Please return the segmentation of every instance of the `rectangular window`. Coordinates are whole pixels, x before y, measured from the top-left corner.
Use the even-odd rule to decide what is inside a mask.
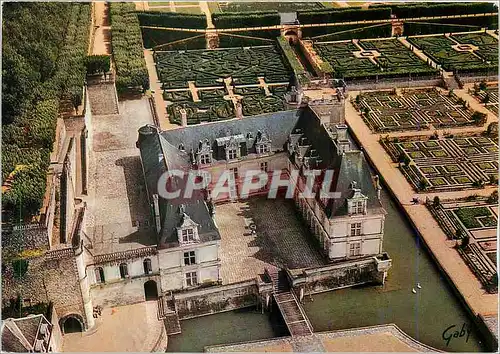
[[[194,241],[194,233],[193,229],[186,229],[182,230],[182,241],[185,242],[190,242]]]
[[[357,236],[361,235],[361,223],[355,223],[351,224],[351,230],[350,235],[353,236]]]
[[[261,171],[266,172],[268,172],[268,162],[262,162],[260,165],[260,167]]]
[[[355,213],[358,214],[363,214],[364,212],[364,203],[363,201],[359,201],[355,203]]]
[[[361,243],[359,242],[353,242],[355,243],[350,243],[349,254],[351,256],[357,256],[361,254],[360,250],[361,246]]]
[[[234,178],[236,181],[239,177],[238,168],[231,168],[230,171],[230,173]]]
[[[237,158],[237,150],[235,149],[228,149],[227,154],[228,161],[229,160],[233,160]]]
[[[189,272],[187,273],[186,274],[186,284],[189,288],[189,286],[193,286],[197,285],[197,273],[195,272]]]
[[[196,263],[195,252],[196,251],[190,251],[188,252],[184,252],[184,265],[191,265]]]
[[[257,153],[260,154],[269,153],[270,151],[270,145],[268,144],[261,144],[257,145]]]
[[[202,165],[209,164],[211,163],[211,159],[209,154],[202,154],[200,157],[200,162]]]

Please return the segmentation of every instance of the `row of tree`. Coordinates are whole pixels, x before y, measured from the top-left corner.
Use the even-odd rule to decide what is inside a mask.
[[[140,25],[135,9],[135,3],[112,2],[110,5],[110,12],[112,31],[112,43],[114,60],[117,72],[116,85],[118,91],[124,91],[129,89],[138,88],[144,90],[148,90],[150,86],[148,74],[144,58],[143,47]]]
[[[74,99],[74,95],[81,96],[85,73],[85,59],[87,51],[90,28],[90,3],[65,3],[29,2],[27,3],[5,3],[3,9],[3,23],[2,114],[3,132],[2,147],[2,180],[9,185],[2,198],[3,208],[17,219],[27,219],[38,212],[42,204],[46,186],[46,178],[50,153],[54,142],[57,119],[61,100]]]

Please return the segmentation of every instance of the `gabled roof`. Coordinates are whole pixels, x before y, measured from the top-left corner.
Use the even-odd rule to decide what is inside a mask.
[[[39,314],[16,319],[9,318],[3,321],[2,332],[2,351],[7,352],[24,352],[33,351],[41,323],[50,324],[41,313]]]
[[[206,203],[202,200],[194,200],[189,203],[180,205],[173,203],[166,204],[164,211],[165,212],[160,242],[163,247],[175,247],[179,245],[177,232],[177,228],[180,227],[185,219],[186,214],[192,222],[198,225],[199,242],[209,242],[211,241],[220,240],[220,234],[211,216]]]

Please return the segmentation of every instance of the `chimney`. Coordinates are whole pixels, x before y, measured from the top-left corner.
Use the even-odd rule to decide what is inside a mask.
[[[350,150],[350,145],[349,141],[347,137],[347,129],[348,129],[347,125],[343,124],[339,124],[335,125],[336,134],[337,134],[336,140],[339,151],[338,152],[339,154],[343,154],[342,153]]]
[[[243,118],[242,109],[242,105],[240,101],[237,101],[236,104],[236,118]]]
[[[188,125],[187,122],[187,111],[183,108],[179,110],[179,111],[181,115],[181,124],[184,128],[185,127]]]
[[[153,198],[154,211],[156,228],[158,234],[159,234],[161,230],[160,213],[159,208],[158,195],[154,193]]]

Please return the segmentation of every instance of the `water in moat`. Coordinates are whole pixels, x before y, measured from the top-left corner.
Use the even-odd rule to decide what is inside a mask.
[[[385,224],[384,250],[388,252],[393,261],[385,286],[374,286],[359,288],[350,288],[318,294],[306,299],[304,307],[315,331],[325,331],[394,323],[409,335],[423,343],[440,350],[473,352],[484,350],[474,330],[469,336],[453,337],[454,331],[462,329],[463,323],[469,328],[474,328],[473,323],[427,252],[415,236],[414,232],[387,193],[383,190],[382,203],[387,212]],[[252,309],[230,312],[181,321],[182,334],[168,338],[168,351],[180,352],[201,352],[205,346],[257,340],[269,338],[287,334],[282,322],[267,313],[262,314]],[[448,346],[442,332],[454,324],[444,335],[451,336]],[[416,290],[416,294],[412,293],[412,287]],[[416,287],[419,282],[422,288]]]

